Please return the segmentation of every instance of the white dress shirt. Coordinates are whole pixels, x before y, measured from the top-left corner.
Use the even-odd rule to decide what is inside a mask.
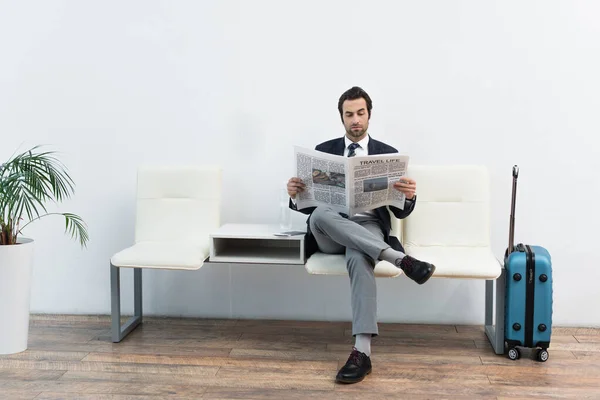
[[[369,136],[367,135],[363,139],[358,142],[356,142],[360,147],[356,148],[355,151],[355,156],[366,156],[370,154],[368,154],[368,150]],[[345,145],[344,156],[347,157],[349,153],[349,149],[348,148],[353,142],[346,136],[344,137],[345,143]]]

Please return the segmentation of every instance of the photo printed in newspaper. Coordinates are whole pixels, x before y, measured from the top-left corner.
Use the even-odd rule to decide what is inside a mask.
[[[349,209],[348,196],[348,181],[346,172],[347,168],[346,160],[342,157],[318,151],[295,146],[296,176],[302,180],[305,185],[305,189],[296,196],[297,209],[327,205],[339,212],[348,213]]]
[[[349,158],[330,154],[295,146],[296,174],[305,184],[305,190],[299,193],[296,199],[298,209],[326,205],[350,216],[385,205],[390,205],[403,209],[405,201],[405,194],[393,188],[394,183],[401,179],[407,172],[409,157],[395,153],[389,154],[354,157]]]

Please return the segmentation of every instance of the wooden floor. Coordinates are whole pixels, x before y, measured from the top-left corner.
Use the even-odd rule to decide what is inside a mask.
[[[109,334],[110,320],[105,316],[32,316],[28,351],[19,354],[0,357],[0,399],[157,399],[170,398],[203,399],[445,399],[520,399],[529,398],[600,399],[600,330],[581,328],[554,328],[549,361],[542,363],[525,358],[515,361],[494,354],[480,326],[380,324],[380,336],[373,341],[373,373],[360,383],[352,385],[340,385],[333,382],[337,369],[345,363],[353,342],[349,323],[283,321],[172,319],[149,318],[120,344],[112,344]]]

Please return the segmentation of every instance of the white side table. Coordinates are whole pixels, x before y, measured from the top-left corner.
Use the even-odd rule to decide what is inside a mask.
[[[276,236],[280,231],[279,226],[258,224],[226,224],[210,235],[210,251],[209,262],[214,263],[283,264],[305,264],[304,233],[293,236]]]

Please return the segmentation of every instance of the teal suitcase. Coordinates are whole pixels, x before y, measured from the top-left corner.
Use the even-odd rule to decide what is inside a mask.
[[[539,361],[545,362],[549,357],[548,348],[550,344],[552,327],[553,289],[552,262],[551,257],[547,249],[541,246],[519,244],[514,247],[514,223],[516,191],[516,183],[518,176],[518,168],[516,165],[513,169],[513,195],[512,199],[509,243],[505,259],[506,281],[505,316],[505,345],[508,351],[508,358],[515,360],[521,357],[520,348],[529,348],[535,350],[535,358]]]

